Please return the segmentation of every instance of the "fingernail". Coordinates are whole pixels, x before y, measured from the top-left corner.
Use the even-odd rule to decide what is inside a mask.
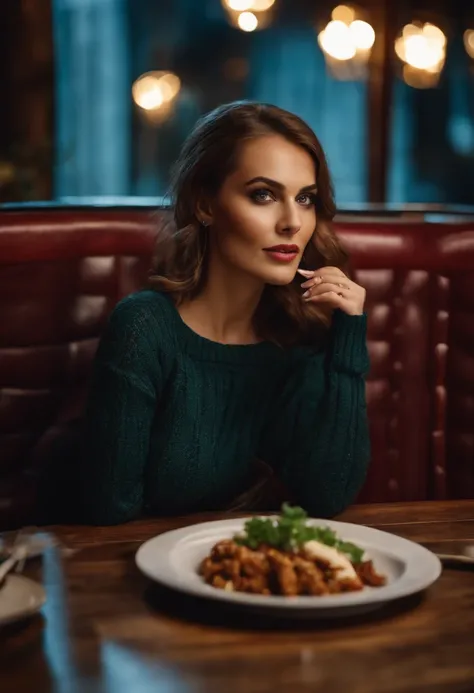
[[[313,276],[314,272],[313,271],[305,270],[298,268],[297,270],[298,274],[299,272],[302,276],[309,277]]]
[[[309,297],[310,295],[310,291],[308,290],[309,291],[304,292],[302,296],[304,298]]]

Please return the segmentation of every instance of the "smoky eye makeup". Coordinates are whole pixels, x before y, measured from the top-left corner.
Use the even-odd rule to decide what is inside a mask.
[[[249,194],[250,198],[255,202],[261,204],[276,199],[275,195],[271,190],[264,188],[258,188],[250,191]]]

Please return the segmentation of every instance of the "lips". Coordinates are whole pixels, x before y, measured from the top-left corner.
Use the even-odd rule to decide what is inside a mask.
[[[299,252],[299,246],[292,244],[293,245],[282,244],[271,247],[263,249],[268,252],[285,253],[289,253],[294,254]]]
[[[289,263],[293,261],[297,258],[299,253],[299,247],[293,244],[281,244],[268,248],[264,249],[271,259],[277,262]]]

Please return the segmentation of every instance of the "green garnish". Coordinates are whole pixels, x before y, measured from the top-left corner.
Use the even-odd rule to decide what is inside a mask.
[[[328,527],[320,527],[308,525],[307,521],[308,515],[303,509],[297,506],[292,507],[285,503],[283,503],[280,517],[275,521],[269,518],[253,518],[244,524],[244,533],[233,538],[235,542],[256,550],[260,545],[265,544],[284,551],[291,551],[299,548],[308,541],[315,540],[332,547],[347,555],[351,562],[358,563],[362,561],[364,550],[355,545],[338,539],[336,533]]]

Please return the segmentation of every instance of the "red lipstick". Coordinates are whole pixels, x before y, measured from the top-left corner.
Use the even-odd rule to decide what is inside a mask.
[[[299,252],[299,246],[292,244],[281,244],[264,249],[273,260],[280,262],[286,262],[288,263],[292,261],[298,256]]]

